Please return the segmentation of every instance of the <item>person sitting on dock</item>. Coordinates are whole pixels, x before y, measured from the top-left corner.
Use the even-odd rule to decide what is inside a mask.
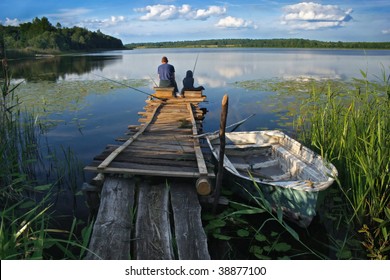
[[[186,72],[186,76],[183,80],[183,87],[181,91],[181,95],[184,96],[184,92],[187,90],[196,91],[201,91],[205,89],[203,86],[194,87],[194,84],[193,71],[189,70]]]
[[[159,87],[174,87],[174,94],[178,93],[178,89],[177,84],[175,80],[175,69],[173,65],[169,64],[168,63],[168,59],[165,55],[161,60],[162,64],[158,66],[158,73],[160,81],[159,83]]]

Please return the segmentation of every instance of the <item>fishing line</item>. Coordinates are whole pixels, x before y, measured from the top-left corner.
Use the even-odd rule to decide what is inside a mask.
[[[198,59],[199,55],[199,52],[197,55],[193,69],[192,73],[193,71],[193,75],[194,75],[196,66],[197,64]]]
[[[144,94],[150,97],[158,99],[164,101],[166,101],[166,99],[160,98],[146,92],[141,90],[134,87],[132,87],[124,83],[116,81],[111,79],[97,74],[91,73],[92,74],[99,77],[112,82],[125,86],[131,89],[135,90]]]

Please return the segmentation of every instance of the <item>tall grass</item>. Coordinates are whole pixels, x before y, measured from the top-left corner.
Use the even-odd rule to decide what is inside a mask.
[[[77,259],[81,258],[85,253],[92,227],[88,226],[84,228],[80,238],[76,233],[77,220],[73,219],[73,224],[70,229],[60,229],[52,228],[54,212],[54,195],[56,183],[64,177],[62,173],[55,181],[43,185],[38,182],[37,173],[41,172],[40,167],[40,149],[38,141],[39,125],[32,116],[21,112],[19,101],[14,94],[20,84],[12,85],[8,69],[7,61],[3,59],[1,67],[1,74],[0,78],[1,86],[0,113],[0,153],[1,157],[0,164],[0,259],[48,259],[53,258],[51,251],[54,247],[61,252],[58,258]],[[66,153],[67,159],[71,158],[72,154]],[[67,161],[69,171],[74,169],[69,169],[70,161]],[[72,176],[76,174],[69,172]]]
[[[339,181],[340,187],[351,209],[348,223],[354,223],[363,235],[363,245],[369,252],[369,258],[385,258],[390,248],[390,224],[386,221],[390,220],[390,95],[389,78],[384,72],[379,82],[369,82],[366,73],[362,72],[362,79],[355,79],[352,87],[350,87],[335,91],[330,82],[325,92],[319,92],[317,87],[313,86],[306,101],[301,105],[295,124],[300,137],[317,149],[321,155],[335,164],[340,174]]]

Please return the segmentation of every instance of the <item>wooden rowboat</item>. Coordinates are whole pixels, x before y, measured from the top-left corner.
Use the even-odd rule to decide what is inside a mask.
[[[317,154],[282,132],[275,130],[267,131],[233,132],[225,134],[226,140],[224,162],[224,174],[232,184],[233,190],[247,198],[259,197],[259,189],[274,210],[282,209],[285,217],[303,227],[308,227],[316,213],[316,206],[319,192],[328,188],[334,181],[337,176],[337,169],[331,164],[326,162]],[[220,142],[218,134],[206,135],[207,142],[216,160],[219,159]]]

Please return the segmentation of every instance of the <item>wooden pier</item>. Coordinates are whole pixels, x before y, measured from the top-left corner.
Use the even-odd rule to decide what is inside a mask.
[[[141,115],[140,124],[129,126],[130,135],[121,139],[124,143],[120,145],[108,145],[102,153],[94,158],[94,160],[85,170],[98,173],[104,180],[95,180],[90,184],[101,187],[100,203],[86,259],[211,259],[207,247],[207,239],[202,226],[200,205],[197,195],[208,195],[211,191],[211,179],[215,177],[212,165],[205,160],[197,135],[201,131],[205,110],[200,109],[198,105],[205,99],[201,91],[186,91],[183,99],[174,97],[172,88],[155,88],[156,92],[151,99],[146,101],[145,111],[138,113]],[[92,187],[86,193],[96,196]]]

